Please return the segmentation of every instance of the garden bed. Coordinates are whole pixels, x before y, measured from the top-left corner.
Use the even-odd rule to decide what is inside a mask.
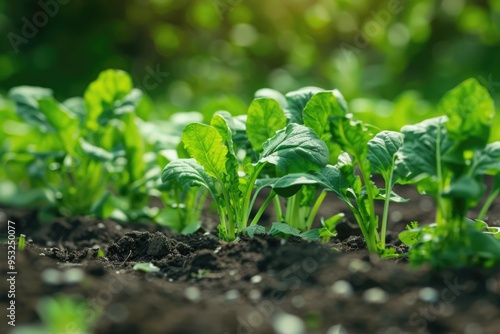
[[[500,326],[500,267],[434,271],[427,268],[411,269],[405,260],[381,260],[368,255],[358,229],[348,221],[338,225],[339,237],[324,245],[293,237],[287,240],[266,236],[242,239],[234,244],[218,240],[215,228],[216,220],[209,211],[205,212],[204,225],[206,229],[191,235],[172,234],[157,226],[121,225],[113,221],[84,218],[59,219],[47,228],[37,224],[35,212],[2,209],[7,218],[18,223],[18,231],[32,239],[24,252],[17,252],[16,265],[17,272],[16,291],[17,326],[40,322],[36,307],[39,298],[60,293],[83,296],[90,302],[87,317],[89,322],[96,321],[95,333],[344,333],[457,333],[478,334],[497,333]],[[394,204],[390,230],[399,233],[409,221],[432,222],[430,203],[427,197],[420,197],[409,204]],[[145,273],[131,269],[138,262],[150,262],[160,268],[159,272]],[[500,206],[497,201],[490,210],[490,224],[496,225],[495,217],[499,217]],[[396,191],[404,197],[416,197],[414,189],[402,187]],[[389,233],[388,241],[398,247],[397,233]],[[322,210],[344,210],[334,202]],[[97,245],[105,252],[105,258],[98,257]],[[9,271],[1,261],[1,272]],[[7,306],[4,294],[1,308]]]

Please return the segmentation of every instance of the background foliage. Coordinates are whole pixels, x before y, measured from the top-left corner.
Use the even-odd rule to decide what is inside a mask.
[[[216,109],[229,103],[236,112],[246,108],[254,92],[259,88],[268,87],[284,92],[310,85],[340,89],[349,101],[360,97],[371,98],[353,101],[354,110],[387,112],[395,108],[412,108],[421,113],[430,108],[423,100],[434,102],[445,92],[468,77],[476,77],[485,85],[498,102],[500,94],[500,68],[496,62],[500,57],[500,0],[467,1],[463,0],[391,0],[387,1],[351,0],[194,0],[186,1],[164,0],[134,0],[112,1],[85,0],[36,1],[0,1],[0,28],[3,38],[0,48],[0,93],[20,84],[54,88],[57,98],[62,99],[82,94],[87,84],[106,68],[119,68],[131,73],[136,85],[140,86],[159,103],[158,110],[169,114],[176,110]],[[34,15],[44,10],[43,4],[57,5],[57,12],[15,53],[7,34],[13,33],[21,36],[25,20],[33,23]],[[155,71],[162,73],[152,80],[151,73]],[[413,89],[419,93],[402,93]]]

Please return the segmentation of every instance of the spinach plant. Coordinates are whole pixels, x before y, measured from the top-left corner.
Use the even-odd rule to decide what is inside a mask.
[[[405,201],[391,191],[398,178],[396,160],[403,143],[403,134],[386,130],[375,135],[372,128],[359,121],[353,120],[353,115],[348,112],[346,104],[342,96],[337,90],[325,91],[314,89],[304,96],[300,103],[290,104],[295,107],[286,109],[297,122],[301,122],[313,131],[328,144],[330,152],[339,152],[336,156],[331,154],[328,160],[332,163],[319,171],[284,176],[274,183],[273,188],[279,195],[289,198],[287,206],[290,220],[285,220],[288,224],[298,218],[298,222],[290,225],[301,230],[309,230],[316,214],[328,191],[332,191],[348,205],[360,227],[370,251],[388,256],[394,256],[393,250],[386,250],[385,239],[390,201]],[[326,220],[320,232],[322,237],[328,238],[328,233],[339,219],[339,215]],[[375,200],[384,200],[384,207],[381,224],[375,210]],[[385,182],[384,187],[379,189],[371,179],[373,174],[380,174]],[[303,206],[304,193],[308,194],[309,207],[304,215],[300,207]],[[299,93],[293,93],[295,103]],[[315,197],[317,189],[321,189],[319,196]]]
[[[261,146],[261,151],[255,162],[238,159],[234,141],[234,134],[231,126],[232,120],[228,113],[216,113],[212,118],[210,125],[199,123],[192,123],[186,126],[183,132],[182,141],[190,158],[179,159],[168,163],[162,174],[162,181],[166,183],[177,182],[186,187],[203,187],[207,189],[216,205],[220,219],[219,234],[222,239],[230,241],[235,240],[237,233],[241,232],[248,227],[253,199],[252,195],[257,179],[266,166],[275,166],[281,173],[294,173],[318,170],[327,164],[328,149],[322,140],[315,135],[313,131],[306,127],[296,124],[290,124],[274,133],[268,132],[257,140],[258,135],[250,135],[252,144]],[[266,206],[272,201],[276,194],[272,191],[249,225],[256,225]],[[260,132],[260,126],[250,123],[247,127],[247,132]],[[277,128],[283,124],[278,123]]]
[[[434,198],[436,205],[435,225],[419,228],[414,227],[400,235],[400,239],[411,246],[409,254],[411,262],[415,264],[429,263],[434,267],[453,267],[479,264],[488,265],[500,260],[500,242],[493,237],[492,233],[498,234],[495,229],[491,229],[482,221],[489,206],[499,190],[498,176],[500,172],[500,142],[488,143],[494,111],[494,104],[486,89],[473,79],[469,79],[446,94],[439,103],[439,109],[445,116],[428,119],[420,123],[403,127],[404,145],[399,158],[405,172],[401,174],[405,182],[416,185],[419,191]],[[476,222],[466,218],[468,210],[478,205],[486,190],[483,178],[488,174],[497,176],[492,191]]]
[[[106,217],[112,215],[116,218],[126,219],[145,206],[149,196],[146,183],[155,177],[148,174],[144,157],[144,144],[138,130],[136,112],[144,108],[142,95],[139,90],[133,89],[130,77],[122,71],[108,70],[100,74],[96,81],[92,82],[87,89],[83,98],[73,98],[60,103],[54,98],[51,90],[42,88],[22,86],[10,90],[10,98],[15,102],[17,115],[29,125],[30,129],[44,139],[16,147],[13,160],[26,158],[30,160],[28,169],[30,178],[37,180],[36,185],[50,192],[53,205],[64,215],[83,215],[91,213]]]

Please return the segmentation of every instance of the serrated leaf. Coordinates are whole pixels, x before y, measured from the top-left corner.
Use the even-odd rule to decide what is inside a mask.
[[[226,165],[228,149],[224,144],[224,140],[217,130],[214,127],[199,123],[191,123],[185,127],[182,136],[182,141],[190,156],[196,160],[205,170],[206,173],[221,181],[226,173]]]
[[[246,126],[247,136],[254,150],[258,152],[262,151],[262,147],[264,142],[275,135],[277,131],[286,127],[286,118],[278,102],[269,98],[260,98],[252,101],[248,111]]]
[[[328,162],[329,153],[326,144],[310,129],[301,125],[291,123],[285,129],[278,131],[276,135],[265,142],[259,163],[269,163],[277,166],[279,170],[285,173],[297,173],[318,170],[325,166]]]

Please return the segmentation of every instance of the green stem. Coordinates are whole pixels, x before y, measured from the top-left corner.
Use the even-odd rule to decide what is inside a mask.
[[[283,220],[283,214],[280,200],[278,196],[274,196],[273,198],[276,217],[277,221],[282,222]]]
[[[479,220],[483,220],[487,213],[490,207],[498,195],[500,191],[500,188],[496,188],[498,189],[492,189],[492,190],[488,196],[485,203],[482,208],[477,218]]]
[[[327,194],[327,190],[322,190],[321,194],[320,194],[315,202],[315,203],[310,212],[308,218],[306,222],[306,227],[305,225],[306,230],[310,230],[319,209]]]
[[[251,208],[250,207],[252,191],[253,191],[254,185],[258,176],[265,165],[266,164],[263,164],[256,168],[256,169],[253,174],[249,177],[248,183],[243,199],[243,208],[241,220],[242,220],[240,224],[242,228],[242,226],[247,224],[250,213]]]
[[[276,193],[272,190],[267,198],[258,211],[249,226],[257,224],[261,217],[265,211],[270,202],[275,198]]]
[[[388,215],[390,199],[391,186],[392,182],[393,174],[392,170],[388,181],[388,183],[386,179],[385,182],[385,188],[386,196],[384,201],[384,205],[381,232],[380,239],[381,250],[385,249],[386,235],[387,227]]]

